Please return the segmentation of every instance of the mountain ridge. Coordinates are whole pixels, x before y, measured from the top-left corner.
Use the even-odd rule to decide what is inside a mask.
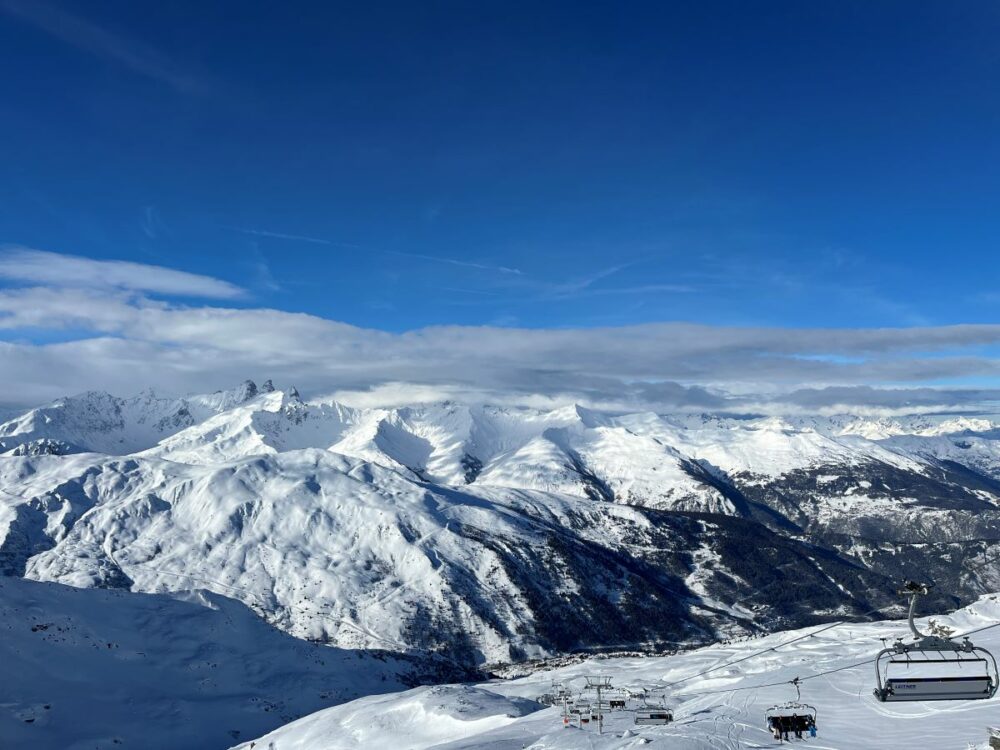
[[[514,661],[577,649],[701,642],[740,633],[792,626],[887,604],[897,579],[922,571],[948,584],[939,604],[955,604],[1000,586],[1000,569],[983,557],[1000,535],[1000,442],[990,419],[913,418],[874,441],[847,417],[808,419],[606,413],[576,405],[547,410],[451,402],[392,408],[362,408],[304,401],[297,393],[247,381],[230,391],[168,400],[149,391],[127,400],[94,392],[53,402],[0,425],[0,570],[8,574],[81,586],[160,592],[195,583],[241,599],[273,624],[297,636],[347,647],[439,652],[467,666]]]

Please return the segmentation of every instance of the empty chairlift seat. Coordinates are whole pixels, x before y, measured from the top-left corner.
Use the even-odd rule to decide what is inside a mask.
[[[990,652],[976,647],[967,640],[960,643],[945,638],[927,637],[913,644],[906,644],[900,641],[880,652],[876,661],[877,686],[873,694],[882,702],[990,699],[996,693],[998,681],[996,660]]]
[[[989,699],[995,691],[992,680],[987,677],[943,677],[941,678],[891,678],[887,680],[885,686],[879,696],[882,702],[905,701]]]
[[[635,717],[635,725],[664,725],[673,721],[673,716],[672,711],[664,706],[646,705],[636,710]]]
[[[906,643],[901,639],[878,653],[875,662],[877,683],[873,695],[883,702],[990,699],[995,695],[1000,679],[996,659],[988,650],[976,647],[967,637],[960,642],[953,639],[947,631],[941,634],[926,634],[919,631],[914,620],[917,599],[928,592],[928,585],[910,581],[900,593],[910,598],[909,617],[908,623],[915,642]]]

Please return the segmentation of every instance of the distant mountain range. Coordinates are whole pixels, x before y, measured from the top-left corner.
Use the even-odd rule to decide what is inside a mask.
[[[146,592],[206,589],[239,600],[291,635],[344,647],[436,654],[457,667],[473,667],[581,650],[662,649],[857,614],[897,603],[893,592],[902,578],[933,578],[942,609],[1000,589],[1000,562],[988,551],[1000,537],[1000,423],[985,415],[885,418],[614,414],[572,406],[549,411],[452,402],[403,408],[365,409],[303,402],[297,392],[246,382],[233,390],[175,399],[146,392],[129,399],[92,391],[28,411],[0,425],[0,573],[37,580]]]

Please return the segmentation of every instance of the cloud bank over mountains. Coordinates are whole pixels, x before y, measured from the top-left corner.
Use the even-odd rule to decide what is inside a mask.
[[[225,307],[227,300],[249,301],[248,293],[227,281],[158,266],[92,259],[10,247],[0,253],[0,354],[1,404],[29,405],[92,388],[128,395],[148,386],[176,394],[228,386],[246,377],[269,377],[296,384],[305,397],[333,396],[354,403],[386,405],[449,398],[540,404],[581,403],[600,408],[709,411],[902,413],[938,410],[989,410],[1000,397],[1000,324],[868,329],[811,329],[711,326],[679,321],[614,328],[560,329],[442,326],[397,333],[366,329],[312,315],[271,309]]]

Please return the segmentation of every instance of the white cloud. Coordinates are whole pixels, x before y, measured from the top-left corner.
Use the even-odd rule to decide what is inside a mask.
[[[228,282],[207,276],[180,271],[164,267],[124,261],[99,260],[20,247],[9,247],[0,251],[0,278],[16,281],[50,285],[56,287],[75,287],[126,290],[178,296],[225,299],[237,298],[245,294],[241,288]]]
[[[0,402],[31,404],[92,388],[129,395],[147,386],[174,393],[211,390],[254,376],[297,385],[307,397],[333,395],[357,403],[399,403],[447,398],[557,405],[574,401],[604,408],[715,411],[719,410],[812,413],[832,410],[887,413],[941,409],[976,409],[1000,398],[1000,361],[989,352],[1000,343],[1000,324],[870,329],[803,329],[719,327],[686,323],[665,323],[613,328],[551,330],[450,326],[421,329],[399,334],[361,328],[310,315],[271,310],[182,305],[147,298],[137,292],[226,296],[240,290],[214,279],[139,264],[92,261],[36,251],[18,251],[33,264],[11,272],[10,254],[0,266],[0,275],[46,283],[50,286],[0,290],[0,326],[11,338],[24,329],[87,331],[89,338],[52,344],[10,343],[0,345]],[[934,383],[972,378],[988,385],[972,389],[932,387]]]

